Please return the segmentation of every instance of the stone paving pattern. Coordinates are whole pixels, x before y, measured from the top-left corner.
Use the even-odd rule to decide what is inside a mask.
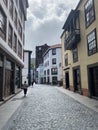
[[[98,113],[83,105],[78,102],[65,94],[59,91],[59,90],[52,86],[40,86],[36,85],[35,87],[31,89],[31,91],[23,100],[22,104],[19,109],[15,113],[9,125],[8,130],[98,130]]]

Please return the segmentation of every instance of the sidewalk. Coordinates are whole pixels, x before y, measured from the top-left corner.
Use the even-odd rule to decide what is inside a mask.
[[[17,94],[13,94],[4,99],[4,101],[0,101],[0,106],[5,103],[12,98],[22,91],[20,88],[16,93]]]
[[[75,93],[66,89],[65,89],[62,87],[56,87],[57,89],[69,96],[76,100],[82,104],[83,104],[88,107],[92,109],[97,112],[98,112],[98,100],[86,97],[86,96],[81,95],[77,93]]]
[[[4,102],[1,103],[0,108],[0,130],[2,130],[3,127],[14,113],[18,108],[21,104],[24,99],[24,95],[22,90],[21,92],[11,98],[3,103]],[[28,90],[28,95],[29,93],[30,87]]]

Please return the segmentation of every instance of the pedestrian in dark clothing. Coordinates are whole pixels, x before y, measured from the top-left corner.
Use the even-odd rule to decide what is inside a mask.
[[[32,81],[32,88],[34,84],[34,81]]]
[[[24,92],[24,96],[26,96],[27,92],[28,85],[27,84],[25,80],[24,83],[24,84],[22,88],[23,88]]]

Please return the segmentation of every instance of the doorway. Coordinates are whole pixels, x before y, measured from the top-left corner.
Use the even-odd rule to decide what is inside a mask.
[[[13,78],[13,71],[9,70],[6,69],[5,72],[5,80],[4,93],[4,97],[10,96],[10,95],[14,93],[14,89]]]
[[[3,67],[0,67],[0,100],[2,100],[2,98],[3,94],[2,96],[3,90]]]
[[[6,63],[5,70],[5,77],[4,90],[4,97],[7,97],[14,93],[14,67],[13,63],[9,60],[7,59],[5,63]]]
[[[90,94],[93,98],[94,97],[98,98],[98,67],[91,67],[93,68],[89,68],[89,84]]]
[[[53,76],[55,77],[52,77],[52,83],[53,85],[57,85],[58,81],[57,83],[57,76]]]
[[[80,71],[80,67],[77,67],[73,69],[73,82],[74,88],[74,92],[77,92],[81,94],[82,93],[81,90],[81,84]]]
[[[69,72],[65,72],[65,77],[66,89],[69,89]]]

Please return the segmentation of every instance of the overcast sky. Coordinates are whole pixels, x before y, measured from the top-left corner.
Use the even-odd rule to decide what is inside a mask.
[[[26,31],[25,44],[25,49],[27,50],[31,50],[32,52],[32,57],[35,57],[35,47],[47,43],[49,45],[51,45],[61,43],[61,41],[60,37],[63,31],[62,28],[70,11],[75,8],[79,1],[80,0],[28,0],[29,2],[29,7],[27,11]]]

